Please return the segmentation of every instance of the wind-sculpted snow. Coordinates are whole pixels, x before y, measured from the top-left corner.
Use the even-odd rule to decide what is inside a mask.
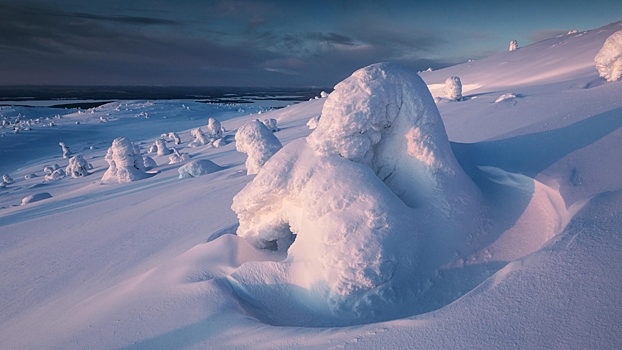
[[[236,144],[236,150],[247,154],[246,166],[248,174],[256,174],[266,161],[282,147],[281,143],[265,125],[257,120],[253,120],[239,128],[235,136]]]
[[[207,159],[203,159],[199,160],[191,161],[186,164],[182,166],[178,169],[179,177],[181,179],[196,177],[201,176],[218,171],[222,170],[223,168],[211,161]]]
[[[618,81],[622,75],[622,30],[616,32],[607,38],[601,50],[596,55],[594,60],[596,64],[596,67],[599,72],[600,76],[604,78],[608,81]]]
[[[241,222],[237,233],[259,248],[287,251],[288,257],[280,268],[260,263],[247,270],[244,266],[233,275],[233,279],[248,291],[248,274],[258,269],[268,275],[275,274],[285,281],[302,289],[298,302],[316,311],[317,322],[345,324],[392,318],[405,312],[404,300],[413,298],[436,268],[452,259],[456,250],[462,250],[467,241],[467,233],[478,229],[475,223],[480,215],[480,193],[458,164],[451,151],[440,116],[424,83],[416,74],[400,66],[389,64],[377,64],[363,68],[336,86],[324,106],[318,128],[306,139],[291,142],[268,161],[254,180],[235,196],[232,207]],[[284,323],[281,314],[266,317]],[[258,298],[264,302],[259,291],[257,295],[243,298]]]
[[[108,150],[105,159],[109,163],[109,168],[104,174],[101,180],[102,183],[126,183],[142,179],[146,177],[144,165],[144,161],[137,146],[132,144],[131,140],[121,137],[116,139],[112,142],[112,146]]]
[[[72,157],[69,161],[69,163],[65,170],[66,174],[74,178],[76,178],[89,175],[88,170],[92,169],[92,165],[84,159],[82,155],[79,154]]]

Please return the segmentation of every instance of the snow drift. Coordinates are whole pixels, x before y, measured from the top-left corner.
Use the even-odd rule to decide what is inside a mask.
[[[457,162],[451,150],[440,115],[426,86],[416,73],[398,65],[383,63],[365,67],[337,85],[326,101],[318,127],[308,138],[291,142],[268,161],[254,180],[235,196],[232,207],[241,222],[237,233],[259,248],[287,251],[288,257],[283,263],[258,263],[244,265],[233,274],[234,285],[243,285],[244,292],[252,288],[252,274],[274,275],[277,280],[297,287],[297,300],[288,302],[304,304],[304,310],[316,310],[306,317],[316,317],[316,322],[347,324],[394,318],[407,310],[403,301],[412,299],[435,269],[451,260],[455,251],[464,249],[468,241],[466,232],[477,231],[477,220],[480,216],[480,192]],[[266,303],[261,291],[253,290],[241,298],[259,300],[260,305]],[[286,316],[275,313],[265,317],[279,324]],[[276,310],[271,306],[262,310]]]

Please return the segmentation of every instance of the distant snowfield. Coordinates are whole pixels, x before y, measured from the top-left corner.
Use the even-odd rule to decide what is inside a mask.
[[[622,259],[622,161],[622,82],[607,82],[598,75],[593,59],[607,37],[622,28],[622,23],[615,23],[592,31],[565,35],[475,61],[420,75],[434,96],[441,96],[442,84],[449,76],[460,76],[465,101],[437,103],[457,163],[482,194],[481,203],[487,214],[474,224],[495,234],[484,235],[425,278],[412,277],[421,283],[416,297],[401,300],[410,314],[393,313],[349,319],[346,323],[327,320],[324,324],[313,318],[325,311],[291,302],[312,294],[316,286],[292,285],[278,273],[288,262],[284,251],[259,250],[235,234],[240,221],[231,208],[233,197],[258,175],[246,175],[245,155],[235,150],[235,130],[255,119],[275,118],[281,131],[274,132],[286,151],[297,148],[311,132],[306,121],[321,114],[326,97],[277,110],[176,101],[114,102],[92,109],[64,114],[49,108],[1,107],[2,115],[23,115],[40,121],[22,125],[16,134],[11,126],[0,128],[0,172],[9,174],[15,181],[0,188],[0,348],[49,349],[311,348],[316,349],[339,348],[622,348]],[[178,164],[169,164],[168,156],[149,154],[157,164],[146,179],[123,184],[100,184],[100,180],[108,166],[104,157],[114,138],[124,136],[132,140],[146,156],[155,139],[174,130],[183,140],[179,146],[168,140],[167,145],[189,154],[191,160],[208,159],[224,169],[198,177],[179,180]],[[64,170],[67,165],[58,142],[64,142],[72,152],[82,154],[93,166],[89,176],[46,181],[43,168],[57,164]],[[188,147],[191,128],[206,127],[209,116],[220,120],[225,129],[224,147]],[[50,197],[22,205],[23,198],[48,192]],[[325,201],[331,193],[331,184],[350,180],[335,173],[335,182],[327,183]],[[427,258],[435,256],[434,246],[427,246]],[[516,95],[496,102],[504,94]]]

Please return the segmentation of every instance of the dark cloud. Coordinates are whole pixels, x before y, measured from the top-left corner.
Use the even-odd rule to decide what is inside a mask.
[[[68,16],[85,19],[91,19],[104,21],[125,23],[129,24],[148,25],[179,25],[179,22],[173,20],[157,18],[148,17],[132,16],[105,16],[86,13],[69,13]]]

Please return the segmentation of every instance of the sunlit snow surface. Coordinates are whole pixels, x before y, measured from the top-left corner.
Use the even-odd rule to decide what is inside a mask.
[[[246,176],[246,155],[235,151],[234,134],[239,127],[255,119],[276,118],[280,130],[274,134],[284,146],[310,135],[307,122],[321,113],[325,98],[258,115],[259,109],[175,101],[157,102],[117,102],[56,118],[57,110],[42,109],[31,112],[48,121],[15,133],[8,129],[0,140],[0,170],[16,181],[0,188],[0,348],[138,349],[227,348],[610,348],[621,348],[622,242],[622,179],[622,83],[600,79],[593,60],[606,38],[622,27],[619,22],[592,31],[569,34],[465,64],[420,75],[429,86],[438,86],[451,76],[461,77],[464,101],[439,100],[437,104],[456,159],[483,194],[490,215],[482,225],[499,234],[477,244],[483,248],[468,253],[456,252],[456,259],[426,279],[414,313],[367,324],[353,319],[349,327],[304,327],[306,315],[289,308],[290,293],[308,294],[308,290],[283,284],[278,274],[262,275],[261,263],[282,266],[283,252],[256,249],[236,235],[238,220],[231,208],[232,198],[256,176]],[[127,136],[158,164],[145,179],[128,183],[102,185],[100,179],[108,167],[104,157],[114,138]],[[181,163],[169,165],[169,157],[147,154],[155,139],[174,131],[183,140],[178,150],[189,154],[191,160],[208,159],[224,169],[193,178],[178,179]],[[45,181],[43,168],[57,164],[63,169],[69,164],[57,143],[64,142],[73,153],[80,153],[93,167],[88,176]],[[226,145],[189,148],[191,129],[206,126],[209,116],[218,119],[225,128]],[[275,298],[268,305],[244,300],[244,291],[262,293],[268,285]],[[45,199],[21,205],[24,198],[46,192]],[[240,265],[244,271],[244,284],[232,283]],[[494,103],[499,97],[510,92],[517,97]]]

